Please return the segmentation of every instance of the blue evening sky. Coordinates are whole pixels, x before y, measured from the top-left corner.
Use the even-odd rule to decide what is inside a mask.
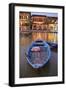
[[[53,13],[41,12],[31,12],[31,15],[45,15],[51,17],[58,17],[58,14],[57,13]]]

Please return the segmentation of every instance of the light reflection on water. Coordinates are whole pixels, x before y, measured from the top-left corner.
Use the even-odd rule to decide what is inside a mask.
[[[36,33],[32,33],[32,34],[27,35],[29,34],[26,35],[22,34],[24,35],[20,35],[20,78],[25,77],[35,77],[39,76],[37,77],[44,76],[56,76],[57,74],[57,53],[56,52],[52,52],[52,56],[50,62],[51,63],[47,63],[49,64],[45,67],[41,68],[38,70],[33,69],[28,63],[26,59],[26,55],[25,54],[27,50],[28,47],[30,46],[31,42],[36,40],[37,39],[42,39],[47,41],[47,33],[45,36],[45,33],[38,33],[40,34]],[[52,36],[52,38],[53,38],[53,37]]]
[[[26,46],[30,44],[32,40],[31,35],[29,36],[21,36],[20,39],[20,43],[22,46]]]
[[[24,46],[27,45],[25,46],[29,45],[32,41],[38,40],[36,39],[41,39],[45,41],[48,41],[57,43],[58,39],[57,38],[57,33],[34,33],[34,32],[31,34],[29,34],[25,35],[27,34],[22,34],[20,37],[20,44]]]

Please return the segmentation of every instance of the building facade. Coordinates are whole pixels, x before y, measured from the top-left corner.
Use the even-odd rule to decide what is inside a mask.
[[[41,30],[39,31],[43,30],[41,31],[45,30],[46,32],[47,28],[47,17],[43,15],[32,15],[31,18],[32,26],[32,30]],[[33,32],[32,35],[33,40],[39,39],[43,39],[46,40],[47,38],[47,34],[46,33],[38,32],[34,33],[36,32]]]
[[[20,32],[30,30],[30,15],[32,15],[28,12],[20,12],[19,17],[19,22]]]
[[[58,28],[58,18],[56,17],[48,17],[48,31],[49,29],[48,37],[48,41],[57,43],[58,41],[58,34],[57,36]],[[53,32],[55,33],[50,33]]]
[[[32,33],[31,33],[33,41],[35,41],[37,39],[43,39],[43,40],[57,43],[58,41],[58,36],[56,32],[58,32],[58,18],[56,17],[50,17],[43,15],[31,15],[31,13],[29,12],[20,12],[19,15],[19,22],[20,32],[23,33],[21,32],[25,33],[23,32],[29,33],[31,29],[33,32]],[[40,31],[44,31],[45,32],[40,32]],[[37,31],[38,32],[35,32],[33,31]],[[27,31],[29,32],[26,32]]]
[[[31,17],[32,29],[33,30],[46,30],[47,28],[47,17],[46,16],[38,15],[32,15]]]

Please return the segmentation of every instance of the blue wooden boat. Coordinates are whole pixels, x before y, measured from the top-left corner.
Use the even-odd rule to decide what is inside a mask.
[[[40,68],[44,66],[50,59],[51,53],[49,45],[44,41],[42,40],[37,40],[33,42],[32,42],[30,46],[28,48],[26,53],[26,57],[29,64],[34,68]]]

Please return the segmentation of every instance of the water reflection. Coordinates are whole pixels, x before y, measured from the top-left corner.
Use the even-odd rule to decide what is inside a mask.
[[[50,41],[51,39],[51,41],[54,40],[50,38],[54,38],[50,32],[49,35],[51,34],[51,37],[49,37],[47,32],[47,34],[45,33],[30,33],[32,34],[28,34],[26,35],[24,34],[20,35],[20,78],[25,77],[34,77],[47,76],[56,76],[57,74],[57,52],[53,52],[52,50],[51,54],[52,53],[51,59],[50,57],[51,60],[50,61],[46,66],[39,69],[33,69],[28,63],[26,59],[26,55],[25,54],[28,47],[30,46],[31,42],[36,40],[37,39],[42,39],[46,41],[47,39],[48,41],[48,36]]]
[[[58,38],[57,33],[47,33],[43,32],[45,33],[39,32],[37,33],[33,32],[33,33],[25,35],[26,34],[22,34],[22,36],[19,36],[23,38],[20,38],[20,41],[21,45],[25,45],[29,44],[33,41],[38,40],[36,39],[41,39],[45,41],[48,41],[56,43],[58,42]]]
[[[32,41],[32,36],[31,35],[27,36],[23,35],[21,36],[20,37],[20,45],[25,46],[29,45]]]
[[[57,43],[57,39],[58,41],[57,37],[57,33],[44,33],[40,32],[42,33],[32,33],[32,40],[34,41],[38,39],[41,39],[45,41],[48,41]]]

